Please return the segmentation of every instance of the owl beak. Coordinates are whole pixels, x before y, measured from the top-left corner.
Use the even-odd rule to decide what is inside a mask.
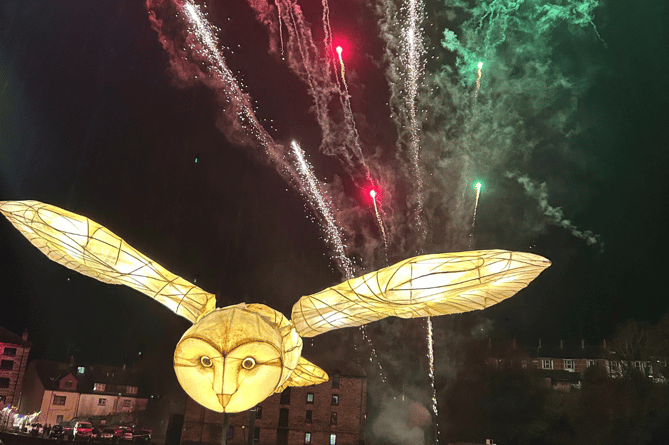
[[[232,396],[231,394],[219,394],[217,395],[219,402],[223,408],[225,408],[229,402]]]

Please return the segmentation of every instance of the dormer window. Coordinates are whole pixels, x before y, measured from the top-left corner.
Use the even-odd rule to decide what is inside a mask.
[[[73,381],[71,380],[67,380],[65,383],[65,388],[72,388],[73,386]]]
[[[94,391],[101,391],[99,392],[105,391],[106,387],[106,384],[104,383],[95,383],[94,386]]]
[[[137,394],[138,388],[134,386],[127,386],[126,391],[127,394]]]

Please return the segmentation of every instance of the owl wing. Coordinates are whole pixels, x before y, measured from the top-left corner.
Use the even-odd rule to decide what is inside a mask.
[[[408,259],[389,267],[355,278],[312,295],[302,297],[293,307],[292,320],[299,334],[304,337],[312,337],[331,330],[362,325],[388,317],[415,318],[467,312],[486,308],[512,296],[525,287],[551,264],[549,260],[535,254],[497,250],[478,251],[425,255]]]
[[[286,381],[274,392],[276,393],[280,393],[288,387],[291,386],[297,387],[314,385],[326,382],[329,380],[327,373],[319,367],[300,356],[297,366]]]
[[[121,238],[106,228],[87,218],[51,205],[35,201],[0,201],[0,210],[15,227],[34,245],[52,260],[73,270],[106,283],[126,285],[147,295],[161,303],[178,315],[194,322],[216,307],[215,296],[203,290],[170,272],[129,245]]]

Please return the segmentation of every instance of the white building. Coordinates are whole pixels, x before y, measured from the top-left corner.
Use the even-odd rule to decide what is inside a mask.
[[[132,370],[102,365],[86,366],[60,363],[43,360],[34,360],[28,366],[20,408],[21,413],[41,412],[37,422],[44,424],[59,424],[76,418],[97,419],[103,423],[104,419],[117,415],[128,415],[146,409],[148,398],[142,395],[137,384],[138,379]]]

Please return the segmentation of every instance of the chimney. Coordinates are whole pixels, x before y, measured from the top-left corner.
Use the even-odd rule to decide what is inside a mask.
[[[24,331],[22,335],[22,339],[25,341],[27,341],[28,337],[28,333],[27,329],[25,330]]]
[[[585,347],[585,341],[583,338],[581,341],[581,348],[584,349]]]
[[[563,340],[560,340],[560,349],[563,349]]]

